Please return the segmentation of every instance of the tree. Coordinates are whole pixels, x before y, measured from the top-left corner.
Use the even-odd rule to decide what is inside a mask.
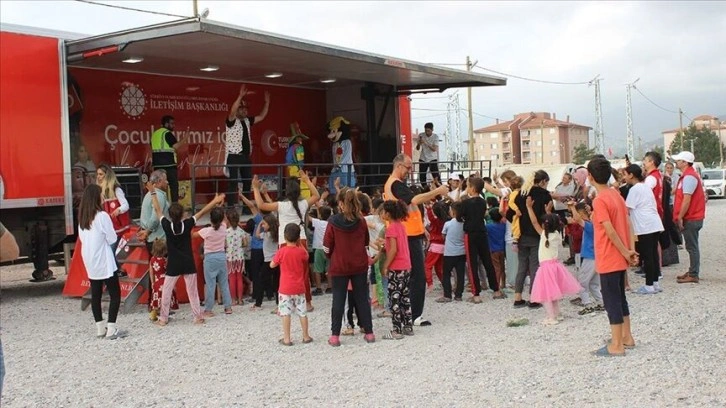
[[[678,133],[669,147],[668,155],[673,155],[678,153],[683,150],[692,152],[698,162],[702,162],[707,167],[718,167],[720,158],[719,151],[719,146],[725,154],[724,145],[720,145],[718,136],[715,132],[704,126],[699,128],[692,124],[683,132]],[[683,149],[681,149],[681,140],[683,140]]]
[[[582,165],[592,157],[595,153],[595,148],[590,149],[589,150],[585,144],[580,144],[574,148],[573,152],[572,161],[575,164]]]
[[[661,158],[665,159],[665,154],[664,147],[659,145],[658,146],[654,146],[652,150],[653,151],[657,153],[661,156]]]

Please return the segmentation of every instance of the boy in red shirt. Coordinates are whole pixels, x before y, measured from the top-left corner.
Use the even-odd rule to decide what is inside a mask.
[[[625,203],[619,191],[608,187],[608,181],[612,173],[610,162],[603,158],[596,158],[589,162],[587,168],[589,173],[588,177],[591,184],[598,192],[593,204],[592,220],[594,229],[595,268],[600,275],[603,303],[608,315],[611,331],[611,339],[609,343],[593,353],[598,356],[625,356],[625,348],[632,348],[636,345],[631,332],[630,312],[625,294],[626,272],[629,265],[633,266],[638,264],[638,255],[633,248],[634,243],[631,237],[631,228]]]
[[[291,314],[294,312],[299,316],[303,335],[303,343],[310,343],[314,340],[309,336],[308,329],[309,325],[306,313],[305,284],[306,272],[309,256],[307,250],[299,245],[300,227],[296,224],[290,223],[285,226],[284,235],[286,245],[280,248],[272,260],[270,267],[274,268],[280,265],[280,277],[278,294],[279,298],[278,313],[282,317],[283,339],[278,340],[280,344],[287,346],[293,345],[291,338]]]

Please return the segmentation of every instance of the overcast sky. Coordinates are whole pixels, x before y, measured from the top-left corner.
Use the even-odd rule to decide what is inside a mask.
[[[624,146],[626,129],[625,84],[639,78],[638,88],[653,101],[669,110],[677,111],[680,106],[690,118],[703,114],[726,115],[726,2],[510,2],[228,2],[199,0],[199,9],[210,8],[209,19],[370,52],[429,63],[464,63],[468,54],[482,67],[524,77],[560,82],[584,82],[600,74],[602,78],[602,98],[606,146],[618,150]],[[585,85],[550,85],[510,78],[506,87],[473,89],[474,129],[494,124],[493,118],[510,119],[517,112],[538,111],[556,112],[559,120],[570,114],[571,121],[594,127],[594,89]],[[20,24],[87,34],[99,34],[167,21],[175,18],[109,8],[72,1],[4,1],[0,2],[0,18],[3,23]],[[634,133],[646,142],[661,137],[661,131],[678,127],[678,115],[659,109],[637,93],[632,92]],[[434,121],[437,133],[442,134],[446,126],[446,98],[421,98],[414,101],[414,127],[422,130],[424,121]],[[192,0],[180,1],[110,1],[106,3],[183,15],[192,15]],[[467,138],[467,118],[461,114],[462,138]],[[459,92],[462,109],[466,107],[466,92]]]

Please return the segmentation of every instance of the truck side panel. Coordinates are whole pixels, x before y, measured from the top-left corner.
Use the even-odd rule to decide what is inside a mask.
[[[62,140],[61,72],[58,39],[26,35],[7,32],[0,32],[0,67],[0,109],[2,113],[0,124],[0,171],[4,184],[4,200],[31,199],[36,201],[35,206],[54,205],[64,205],[64,162]]]

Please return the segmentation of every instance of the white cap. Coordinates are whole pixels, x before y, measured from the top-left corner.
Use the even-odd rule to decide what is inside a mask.
[[[695,159],[694,154],[688,151],[683,151],[670,157],[672,160],[675,161],[681,160],[690,163],[695,163]]]
[[[460,173],[455,172],[450,174],[449,180],[460,180],[461,178],[461,177]]]

